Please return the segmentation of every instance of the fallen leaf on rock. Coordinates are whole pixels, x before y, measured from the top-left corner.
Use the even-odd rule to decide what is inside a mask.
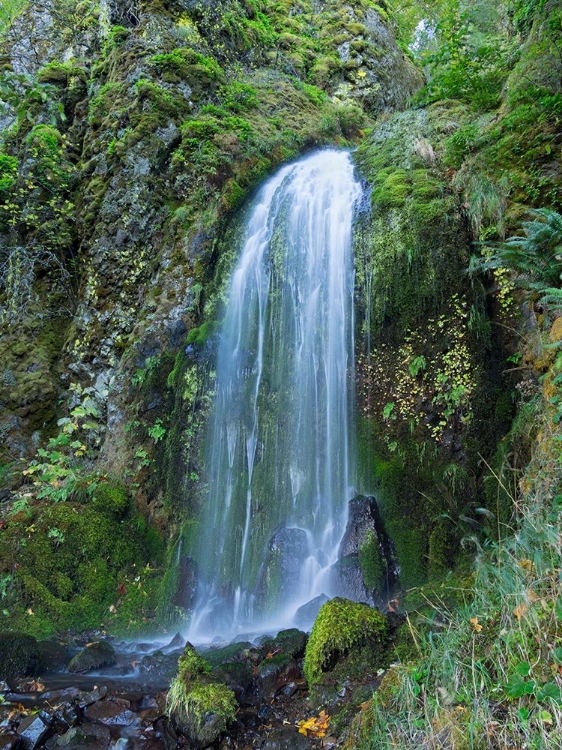
[[[27,682],[20,685],[19,688],[22,692],[41,692],[45,690],[45,685],[40,682],[41,681],[34,680]]]
[[[329,720],[330,718],[323,709],[317,717],[310,717],[309,719],[298,721],[299,733],[312,737],[321,738],[326,736]]]

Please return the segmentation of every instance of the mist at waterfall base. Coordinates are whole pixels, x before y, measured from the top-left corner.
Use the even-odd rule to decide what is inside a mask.
[[[193,642],[291,626],[298,608],[320,595],[338,595],[332,572],[347,519],[347,506],[356,480],[352,409],[354,380],[353,321],[354,270],[352,252],[353,217],[362,193],[348,153],[323,149],[282,168],[262,186],[250,208],[243,246],[231,279],[218,354],[214,402],[205,461],[208,494],[204,499],[195,559],[199,578],[199,593],[187,635]]]

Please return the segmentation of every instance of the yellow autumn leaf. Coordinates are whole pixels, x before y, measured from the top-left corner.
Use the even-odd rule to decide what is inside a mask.
[[[524,616],[528,609],[528,607],[523,601],[522,603],[515,607],[513,611],[513,613],[518,620],[520,621],[523,616]]]
[[[310,717],[309,719],[298,721],[299,733],[316,738],[321,738],[326,736],[329,720],[330,718],[323,709],[317,717]]]
[[[533,562],[529,559],[521,559],[518,564],[524,570],[528,572],[532,572],[534,567]]]
[[[474,618],[470,618],[470,622],[474,631],[478,633],[482,631],[483,627],[479,622],[477,617],[472,617]]]
[[[527,590],[527,596],[530,603],[532,604],[538,601],[539,597],[532,589],[528,589],[530,590]]]

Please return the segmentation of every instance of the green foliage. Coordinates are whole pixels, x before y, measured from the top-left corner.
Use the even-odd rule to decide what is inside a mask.
[[[147,433],[152,440],[157,443],[163,439],[167,431],[162,422],[160,418],[156,420],[155,424],[148,428],[147,429]]]
[[[426,53],[424,61],[430,68],[430,77],[426,90],[422,95],[426,101],[435,101],[439,99],[458,99],[467,103],[477,110],[490,110],[498,105],[502,89],[512,64],[514,49],[505,28],[500,25],[498,16],[490,13],[490,3],[480,2],[475,9],[459,0],[451,0],[443,5],[435,31],[438,41],[436,48]],[[480,15],[482,6],[487,6],[488,22]]]
[[[0,191],[7,192],[12,188],[15,182],[18,170],[18,162],[17,158],[0,152]]]
[[[530,212],[532,219],[522,223],[523,236],[512,236],[503,242],[491,247],[492,254],[483,258],[472,258],[470,268],[471,272],[501,268],[515,271],[520,278],[520,283],[528,289],[543,291],[547,288],[560,286],[562,270],[562,216],[556,212],[549,209],[537,209]]]
[[[0,35],[10,25],[13,20],[22,10],[27,4],[28,0],[3,0],[2,4],[0,7]]]
[[[521,32],[527,32],[535,19],[546,5],[547,0],[509,0],[508,5],[508,10],[513,20],[515,27]]]
[[[303,669],[309,685],[316,683],[323,672],[328,670],[336,655],[343,655],[367,641],[376,644],[379,657],[383,655],[386,648],[388,625],[386,618],[376,609],[340,598],[334,598],[323,605],[316,619],[306,647]]]
[[[176,83],[185,80],[197,94],[211,93],[224,78],[223,70],[213,57],[205,56],[188,48],[178,48],[169,53],[156,55],[151,58],[151,63],[162,75],[163,80],[170,83]]]

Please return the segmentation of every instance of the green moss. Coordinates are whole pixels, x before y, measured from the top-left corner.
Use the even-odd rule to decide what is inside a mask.
[[[379,548],[378,540],[374,531],[370,528],[366,533],[364,541],[359,550],[359,564],[365,586],[369,589],[375,589],[381,591],[384,583],[386,571],[386,567]]]
[[[205,718],[210,714],[218,718],[224,731],[228,722],[234,719],[237,703],[233,692],[224,685],[213,682],[208,676],[211,671],[211,666],[188,644],[178,663],[178,673],[170,685],[166,701],[166,711],[180,722],[188,725],[196,733],[201,727]]]
[[[4,153],[0,153],[0,191],[8,192],[14,184],[16,179],[18,168],[18,159],[15,157]]]
[[[157,71],[161,72],[164,81],[174,83],[185,81],[189,84],[195,95],[211,93],[224,79],[224,72],[220,66],[213,57],[205,56],[189,48],[173,49],[170,53],[156,55],[151,58],[151,62]]]
[[[129,495],[125,487],[118,483],[106,481],[100,483],[96,483],[93,493],[93,497],[92,501],[95,508],[105,515],[111,516],[118,519],[123,517],[127,512],[130,506],[130,500]]]
[[[200,326],[191,330],[188,335],[186,340],[186,344],[190,345],[203,346],[208,340],[212,336],[216,333],[220,325],[220,321],[216,321],[207,321]]]
[[[38,81],[41,83],[58,83],[66,85],[71,78],[78,78],[85,83],[87,79],[86,71],[84,69],[74,65],[61,63],[57,61],[53,61],[49,63],[38,72]]]
[[[351,650],[369,642],[375,645],[377,653],[381,658],[385,651],[388,628],[387,620],[380,612],[365,605],[339,598],[335,598],[325,603],[321,609],[315,622],[306,649],[303,670],[310,686],[318,681],[324,671],[329,669],[335,658],[346,654]]]
[[[161,543],[158,550],[145,530],[137,524],[134,516],[123,519],[123,503],[127,496],[121,489],[108,486],[109,491],[102,490],[99,497],[103,497],[103,513],[100,506],[70,503],[34,506],[31,517],[12,520],[0,534],[0,565],[4,570],[15,558],[19,563],[6,602],[10,612],[8,619],[10,626],[39,636],[74,628],[98,627],[104,620],[116,630],[127,629],[154,615],[156,578],[151,567],[147,568],[148,561],[145,546],[149,545],[151,551],[161,555]],[[115,612],[108,612],[112,604]]]

